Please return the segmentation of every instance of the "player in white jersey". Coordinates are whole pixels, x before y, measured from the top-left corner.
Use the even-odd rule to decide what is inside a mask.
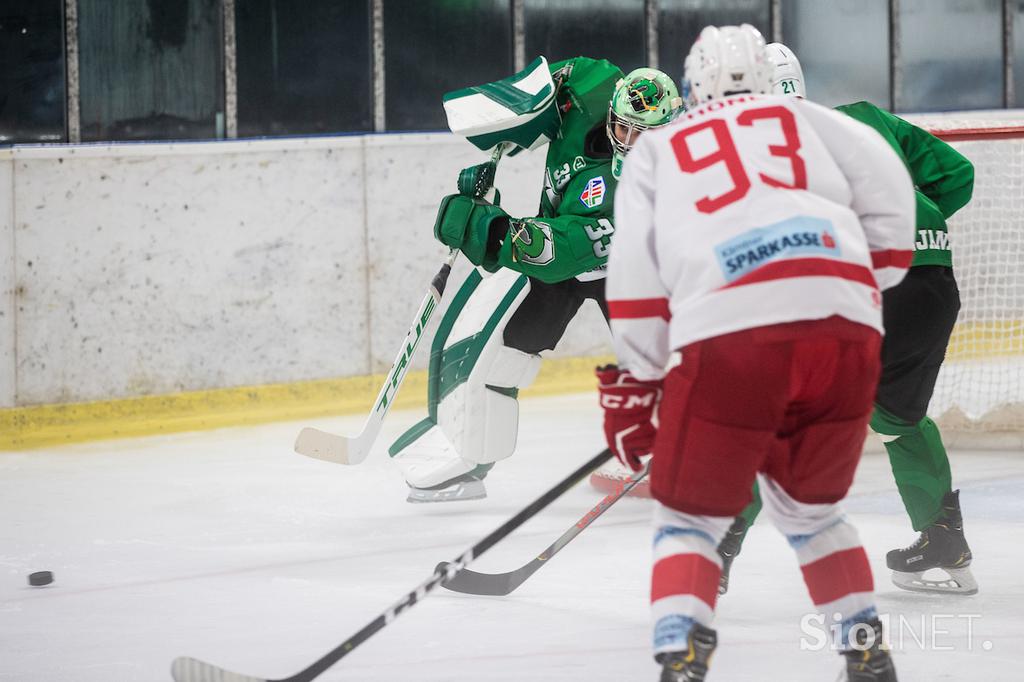
[[[684,90],[692,108],[670,125],[643,134],[626,161],[615,207],[618,234],[610,257],[607,294],[616,350],[621,366],[599,369],[607,441],[622,461],[636,470],[643,454],[652,453],[651,490],[656,501],[652,603],[655,653],[662,666],[662,682],[704,681],[717,634],[711,629],[721,566],[716,548],[736,515],[751,501],[751,487],[758,474],[766,508],[795,551],[824,632],[839,623],[836,647],[846,655],[846,679],[858,682],[896,681],[889,653],[882,647],[870,566],[855,529],[836,506],[849,489],[864,440],[878,374],[882,324],[879,292],[900,282],[913,255],[914,188],[900,159],[870,128],[811,102],[769,95],[771,71],[762,37],[752,26],[705,28],[686,59]]]

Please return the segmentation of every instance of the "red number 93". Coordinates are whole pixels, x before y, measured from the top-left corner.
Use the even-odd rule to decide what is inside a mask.
[[[721,119],[712,119],[678,131],[670,140],[680,170],[686,173],[696,173],[719,163],[724,164],[734,186],[716,197],[705,196],[694,203],[699,212],[710,214],[745,197],[751,187],[751,181],[745,169],[727,123]],[[777,121],[785,139],[785,144],[767,146],[771,156],[786,158],[791,162],[792,183],[772,177],[762,172],[758,174],[760,180],[770,186],[785,189],[807,189],[807,178],[805,162],[798,152],[801,146],[794,116],[787,108],[778,105],[743,111],[736,119],[738,125],[753,126],[756,121],[772,119]],[[696,159],[690,149],[688,137],[709,129],[716,140],[717,150]]]

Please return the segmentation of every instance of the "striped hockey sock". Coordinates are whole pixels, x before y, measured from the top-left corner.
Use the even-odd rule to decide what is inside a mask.
[[[710,517],[689,515],[674,511],[659,504],[655,512],[654,563],[652,574],[651,596],[655,654],[685,650],[689,633],[694,623],[710,627],[713,618],[721,572],[721,560],[716,549],[732,521],[731,517]]]
[[[840,628],[833,630],[840,640],[834,643],[841,651],[849,648],[849,634],[852,626],[877,617],[874,598],[872,574],[867,556],[860,542],[856,529],[840,517],[820,531],[804,535],[787,535],[788,542],[796,551],[807,588],[815,606],[825,619],[824,625],[832,631],[838,623]]]
[[[816,608],[824,618],[823,626],[836,635],[834,645],[841,650],[849,649],[849,634],[852,626],[876,617],[871,568],[855,527],[845,520],[838,504],[812,504],[799,502],[790,496],[770,477],[761,475],[759,483],[766,510],[779,530],[784,534],[797,555],[806,586]]]

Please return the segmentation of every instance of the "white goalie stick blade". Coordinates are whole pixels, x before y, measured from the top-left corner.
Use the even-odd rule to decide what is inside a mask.
[[[917,592],[949,594],[973,595],[978,593],[978,585],[972,573],[968,567],[946,569],[942,568],[930,569],[934,571],[944,572],[949,577],[937,579],[926,578],[926,572],[910,572],[892,571],[892,579],[894,585],[905,590]]]
[[[351,438],[326,432],[312,427],[305,427],[300,431],[294,446],[295,452],[309,457],[340,464],[358,464],[365,460],[369,453],[371,448],[366,446],[361,434],[355,438]]]
[[[431,283],[430,291],[425,295],[395,360],[374,402],[374,406],[359,435],[351,438],[326,432],[310,427],[303,428],[296,439],[294,450],[299,454],[334,463],[353,465],[361,463],[367,458],[382,427],[383,421],[395,399],[411,364],[413,356],[426,329],[433,312],[440,303],[451,268],[459,252],[453,250]]]
[[[196,659],[187,657],[179,657],[174,660],[171,667],[172,677],[176,682],[275,682],[267,679],[234,673]]]

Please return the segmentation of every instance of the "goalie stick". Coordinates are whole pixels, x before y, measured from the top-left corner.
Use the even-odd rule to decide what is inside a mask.
[[[383,385],[378,394],[372,411],[359,434],[353,437],[335,434],[311,427],[301,429],[294,446],[295,452],[310,457],[341,464],[358,464],[364,461],[369,454],[382,426],[384,418],[389,410],[411,363],[412,358],[433,312],[441,301],[451,268],[459,252],[452,249],[447,259],[433,279],[430,290],[424,298]]]
[[[411,363],[412,359],[433,312],[440,303],[452,266],[460,251],[452,249],[447,259],[433,279],[429,291],[422,301],[410,328],[378,394],[371,412],[359,434],[353,437],[335,434],[311,427],[306,427],[301,430],[293,446],[296,453],[334,463],[353,465],[362,463],[368,456],[380,432],[385,417],[394,401]],[[497,165],[508,144],[498,144],[492,153],[491,161]],[[483,195],[493,190],[493,174],[486,185],[478,189],[477,194]]]
[[[493,596],[506,596],[516,589],[586,528],[646,477],[649,469],[649,461],[642,470],[623,480],[595,506],[540,554],[522,567],[509,572],[497,574],[487,574],[464,569],[443,583],[442,587],[452,591],[470,594]],[[447,570],[447,561],[438,565],[437,570],[442,571]]]
[[[287,678],[273,679],[244,675],[228,671],[217,666],[190,657],[179,657],[173,661],[171,669],[174,682],[308,682],[316,678],[372,636],[388,625],[397,617],[423,599],[441,583],[454,577],[470,563],[546,507],[611,457],[611,450],[605,449],[540,496],[533,502],[454,560],[445,564],[445,568],[436,567],[430,577],[345,641],[306,668]]]

